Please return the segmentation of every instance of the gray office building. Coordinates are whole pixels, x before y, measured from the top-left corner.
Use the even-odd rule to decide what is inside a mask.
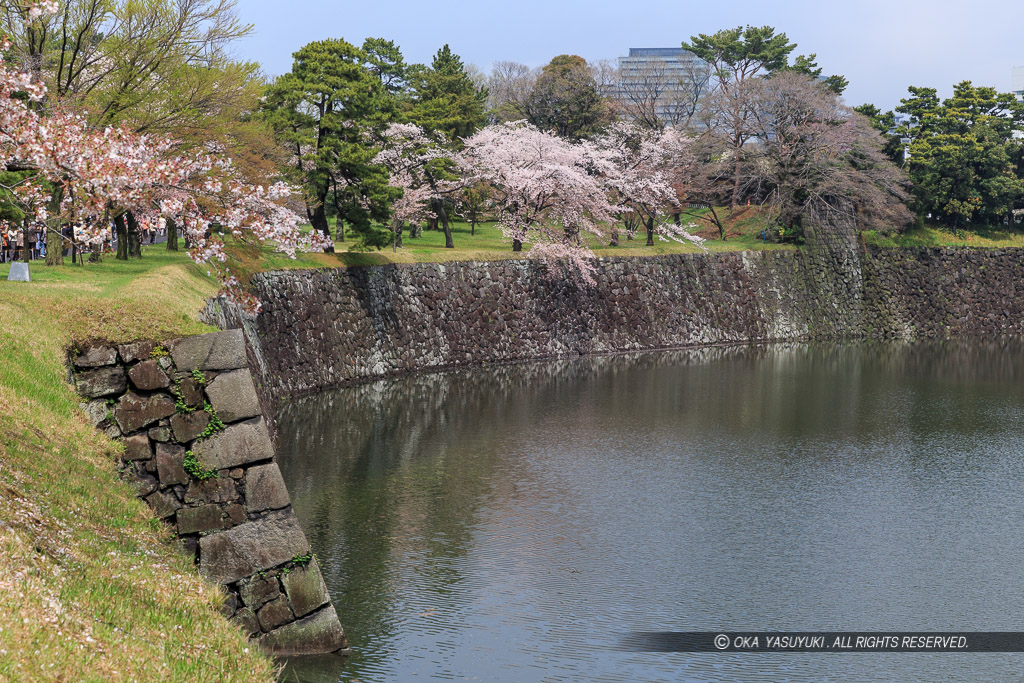
[[[653,104],[659,117],[667,123],[675,125],[685,123],[696,110],[696,102],[706,89],[710,73],[708,65],[692,53],[679,47],[671,48],[630,48],[628,56],[619,58],[619,87],[618,98],[628,107],[646,101],[648,108]]]

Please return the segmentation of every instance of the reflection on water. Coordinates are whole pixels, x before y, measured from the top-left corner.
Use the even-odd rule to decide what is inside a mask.
[[[1016,342],[846,346],[783,345],[606,357],[425,375],[347,388],[288,403],[279,410],[281,467],[353,646],[353,655],[290,661],[287,680],[673,680],[1007,680],[1020,678],[1024,657],[1006,654],[851,654],[845,655],[653,654],[622,652],[614,647],[625,632],[661,630],[1024,630],[1024,592],[1020,585],[1024,540],[1024,445],[1019,434],[1024,412],[1024,348]]]

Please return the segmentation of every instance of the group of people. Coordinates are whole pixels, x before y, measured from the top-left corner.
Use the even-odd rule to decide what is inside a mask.
[[[16,261],[26,260],[24,234],[23,229],[15,229],[4,226],[0,231],[0,263],[6,263]],[[46,251],[45,236],[43,230],[28,228],[28,252],[27,256],[29,260],[42,259],[46,257]]]
[[[5,224],[0,226],[0,263],[6,263],[25,260],[23,233],[25,229]],[[64,256],[69,256],[92,249],[92,241],[86,242],[85,228],[82,223],[65,224],[61,229],[62,245]],[[28,260],[46,259],[46,239],[45,230],[37,227],[28,227],[28,243],[29,247]],[[159,234],[166,234],[162,219],[159,225],[153,226],[146,219],[140,226],[140,242],[154,244]],[[108,230],[103,231],[101,250],[104,254],[113,252],[117,247],[116,227],[111,223]]]

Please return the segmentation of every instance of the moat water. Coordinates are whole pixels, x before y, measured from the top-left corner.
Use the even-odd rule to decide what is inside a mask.
[[[783,345],[594,358],[433,374],[346,388],[286,403],[279,410],[280,465],[350,640],[352,655],[291,659],[285,681],[630,681],[1019,680],[1024,671],[1023,654],[750,654],[629,652],[618,646],[633,631],[1024,631],[1024,347],[1017,343],[823,346]]]

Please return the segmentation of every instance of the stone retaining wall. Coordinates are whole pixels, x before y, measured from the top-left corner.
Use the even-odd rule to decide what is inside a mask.
[[[270,652],[278,654],[318,654],[346,649],[346,640],[309,543],[291,507],[289,495],[275,460],[275,451],[257,397],[240,330],[177,339],[162,347],[150,342],[123,345],[93,344],[73,352],[70,361],[77,390],[87,401],[82,405],[96,427],[125,444],[121,473],[160,518],[173,526],[184,551],[194,556],[202,574],[223,586],[227,594],[224,612]]]
[[[799,340],[1024,334],[1024,249],[986,250],[958,248],[858,249],[845,245],[787,251],[743,252],[597,260],[594,286],[577,286],[535,261],[457,262],[270,272],[254,276],[251,285],[264,307],[256,319],[248,318],[225,300],[210,301],[204,319],[223,328],[243,328],[251,345],[260,393],[275,398],[314,391],[350,382],[445,367],[602,353],[704,345]]]

